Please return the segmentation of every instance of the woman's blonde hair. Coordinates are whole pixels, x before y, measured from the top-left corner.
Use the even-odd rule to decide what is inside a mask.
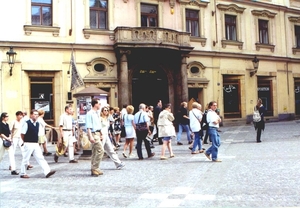
[[[132,105],[128,105],[126,108],[128,114],[132,114],[134,111],[134,107]]]
[[[101,110],[100,116],[103,117],[108,117],[108,113],[107,115],[104,114],[104,110],[108,110],[106,111],[109,112],[109,108],[107,107],[103,107]]]
[[[38,110],[39,117],[40,116],[45,114],[45,111],[43,110]]]

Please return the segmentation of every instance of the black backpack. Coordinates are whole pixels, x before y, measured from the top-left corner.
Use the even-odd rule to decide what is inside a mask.
[[[202,119],[200,123],[201,125],[201,129],[206,130],[207,130],[208,126],[207,120],[206,116],[207,118],[207,114],[206,111],[203,115]]]

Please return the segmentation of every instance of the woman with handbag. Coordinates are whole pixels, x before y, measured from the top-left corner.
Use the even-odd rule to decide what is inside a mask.
[[[176,136],[175,128],[173,124],[174,119],[175,119],[173,114],[171,111],[171,104],[165,104],[163,110],[164,108],[164,110],[160,112],[158,119],[157,124],[159,131],[159,135],[157,136],[162,138],[163,142],[160,160],[165,160],[168,158],[166,157],[165,156],[165,150],[168,149],[170,154],[170,158],[173,158],[174,156],[172,149],[171,142],[171,138]]]
[[[11,139],[11,133],[8,122],[9,116],[6,112],[3,112],[1,115],[0,133],[0,137],[4,140],[8,140],[8,141],[12,142]],[[11,166],[11,175],[19,175],[19,174],[16,170],[15,159],[14,155],[13,148],[12,149],[10,145],[10,147],[8,147],[9,154],[9,158]],[[3,155],[5,150],[2,150],[3,153],[0,153],[1,154]]]
[[[254,127],[257,132],[256,139],[257,143],[260,143],[261,141],[261,134],[262,130],[266,129],[265,128],[265,126],[264,115],[266,110],[265,109],[265,108],[262,103],[262,100],[259,98],[257,102],[257,105],[253,108],[256,110],[258,110],[261,118],[259,122],[254,122]]]
[[[123,152],[123,155],[125,158],[130,157],[130,158],[134,157],[133,153],[132,153],[134,142],[134,138],[136,138],[135,126],[134,121],[134,116],[132,115],[134,111],[134,107],[131,105],[129,105],[126,107],[127,113],[123,115],[124,124],[126,135],[125,137],[126,139]],[[129,156],[127,156],[126,152],[128,145],[129,147]]]

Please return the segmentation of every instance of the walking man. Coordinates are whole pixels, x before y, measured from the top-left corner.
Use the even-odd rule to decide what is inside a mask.
[[[135,125],[143,123],[146,123],[147,127],[147,129],[141,131],[137,130],[136,129],[137,142],[136,149],[137,147],[137,152],[139,159],[139,160],[143,160],[142,147],[142,141],[144,141],[145,147],[147,151],[148,157],[149,158],[153,157],[156,154],[151,152],[150,143],[146,138],[146,136],[151,134],[151,130],[150,132],[148,121],[150,120],[146,112],[145,111],[146,105],[142,103],[139,106],[139,112],[137,112],[134,116],[134,121]]]
[[[78,161],[74,159],[74,145],[72,135],[73,126],[72,115],[73,108],[69,105],[66,106],[65,107],[65,113],[60,116],[59,127],[60,132],[61,134],[61,138],[57,145],[57,146],[62,145],[66,148],[68,147],[69,163],[78,163]],[[54,156],[54,161],[57,162],[58,162],[58,157],[64,153],[66,151],[60,151],[62,152],[56,151],[55,155]]]
[[[46,177],[47,178],[54,174],[55,174],[56,171],[51,171],[49,166],[47,162],[44,158],[41,148],[39,147],[38,140],[39,124],[37,121],[37,119],[39,115],[37,110],[31,110],[30,115],[30,119],[23,124],[21,132],[21,137],[23,141],[22,147],[24,148],[23,157],[21,165],[21,172],[20,177],[23,178],[29,178],[29,177],[26,173],[27,165],[32,154],[36,160],[42,168]]]
[[[209,104],[209,109],[207,115],[207,121],[209,126],[208,129],[209,138],[211,139],[212,145],[209,149],[206,150],[205,155],[208,159],[213,161],[214,162],[222,162],[222,161],[218,159],[218,149],[221,143],[220,138],[218,131],[217,131],[219,127],[219,123],[221,122],[221,118],[219,116],[216,112],[217,107],[217,103],[215,101],[211,101]],[[212,157],[209,156],[212,155]]]
[[[91,168],[91,175],[96,177],[103,174],[99,167],[104,153],[102,142],[102,137],[100,119],[100,112],[99,114],[100,106],[100,101],[98,98],[94,98],[93,100],[92,98],[92,109],[87,113],[86,118],[86,126],[87,132],[89,139],[92,144]]]

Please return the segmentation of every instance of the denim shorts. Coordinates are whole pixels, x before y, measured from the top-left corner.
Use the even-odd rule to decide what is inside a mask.
[[[171,137],[163,137],[163,141],[170,141],[171,139]]]

